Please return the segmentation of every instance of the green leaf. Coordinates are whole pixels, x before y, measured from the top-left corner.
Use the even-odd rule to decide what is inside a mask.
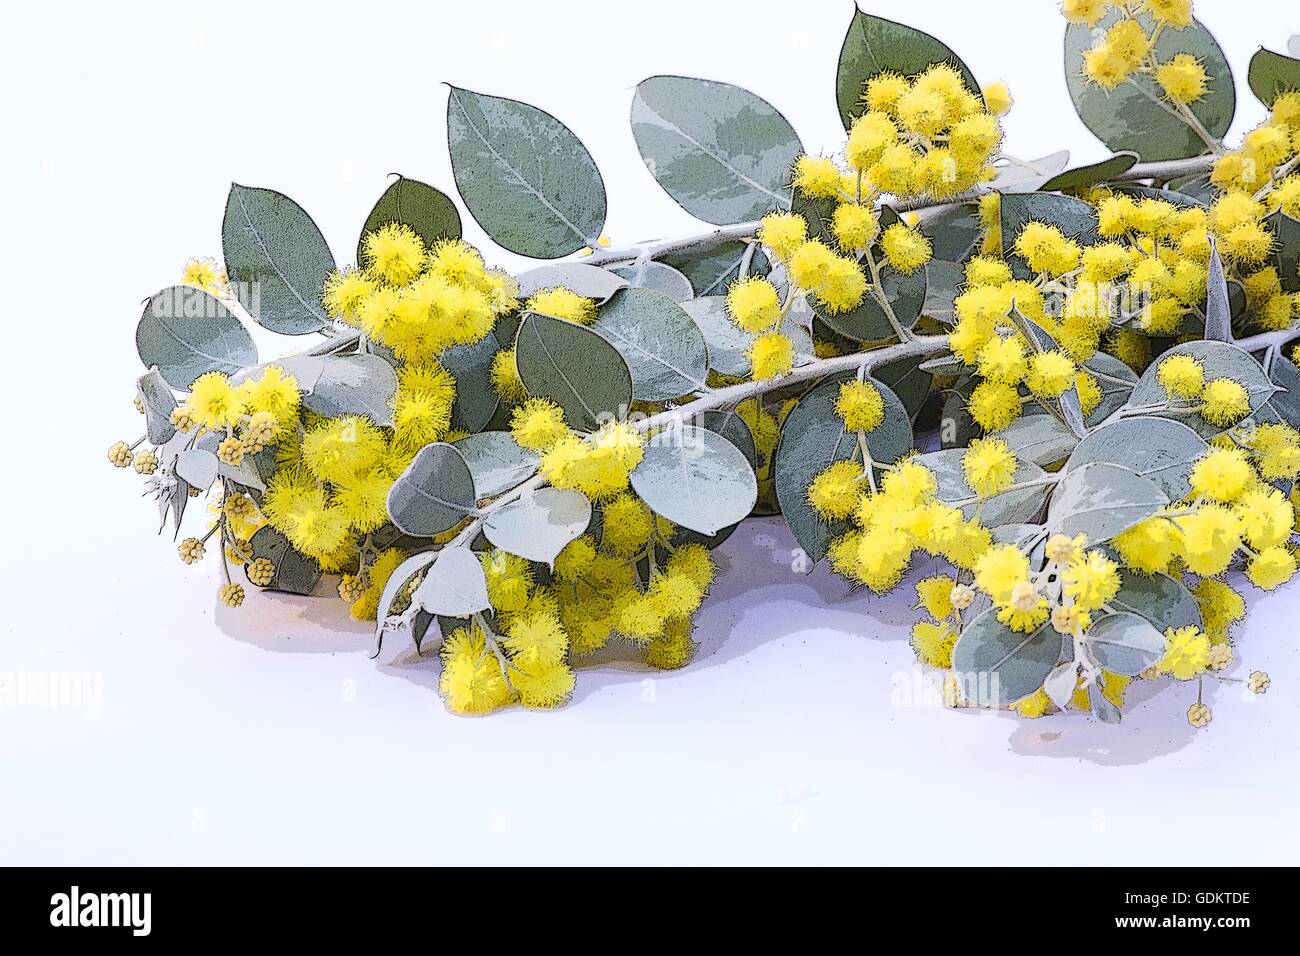
[[[486,586],[486,578],[479,558],[467,547],[459,546],[441,550],[413,595],[413,602],[429,613],[450,617],[465,617],[490,609]]]
[[[627,266],[612,269],[615,274],[627,280],[632,287],[652,290],[661,293],[676,303],[684,303],[694,297],[694,289],[689,279],[678,270],[661,262],[646,259]]]
[[[392,366],[380,356],[369,354],[340,356],[324,356],[321,374],[312,391],[303,397],[303,403],[306,408],[320,415],[331,418],[349,415],[364,415],[380,426],[392,426],[392,401],[397,388],[397,379]]]
[[[229,375],[257,362],[257,350],[249,333],[218,299],[201,290],[185,286],[172,286],[157,293],[146,304],[136,329],[136,346],[140,359],[146,368],[156,367],[166,383],[176,389],[187,390],[199,376],[213,370]]]
[[[560,405],[570,426],[581,431],[595,431],[605,420],[625,413],[633,398],[633,380],[628,364],[613,345],[595,331],[540,314],[528,314],[520,326],[516,340],[516,360],[520,376],[530,395],[549,399]]]
[[[920,363],[914,358],[904,358],[877,367],[872,374],[874,381],[887,385],[895,394],[903,404],[911,420],[915,422],[924,404],[929,397],[934,375],[929,371],[920,367]]]
[[[526,298],[543,289],[562,287],[586,298],[592,299],[599,304],[605,302],[618,291],[629,286],[627,280],[606,269],[579,262],[568,262],[541,266],[517,275],[521,298]]]
[[[864,13],[856,8],[840,51],[836,80],[836,96],[843,126],[848,130],[853,119],[865,110],[862,100],[867,81],[880,72],[892,70],[909,77],[922,72],[932,64],[946,62],[960,71],[967,87],[978,95],[979,87],[970,71],[951,49],[932,36],[906,25]]]
[[[931,240],[933,257],[932,262],[963,263],[978,251],[983,231],[978,218],[978,206],[974,202],[940,207],[926,214],[919,224],[919,230]]]
[[[1097,462],[1121,466],[1155,483],[1172,500],[1179,500],[1190,492],[1189,476],[1192,465],[1208,451],[1207,443],[1190,428],[1175,420],[1150,416],[1142,416],[1115,421],[1093,431],[1081,441],[1065,465],[1067,472]]]
[[[706,535],[712,535],[749,515],[757,500],[757,480],[753,469],[743,453],[719,433],[694,425],[680,425],[661,432],[648,441],[643,459],[630,476],[632,488],[653,511],[674,523]]]
[[[1286,291],[1291,292],[1300,291],[1300,222],[1279,209],[1265,219],[1265,223],[1277,238],[1273,256],[1273,263],[1277,270],[1282,287]]]
[[[868,294],[856,308],[843,313],[832,313],[815,300],[810,300],[810,304],[826,324],[839,334],[859,342],[874,341],[895,338],[895,332],[883,308],[872,295]],[[899,324],[906,330],[912,329],[919,318],[926,300],[927,270],[919,269],[909,274],[900,273],[893,269],[885,269],[881,277],[881,286]]]
[[[719,243],[703,251],[689,250],[663,255],[661,261],[681,272],[690,282],[697,297],[724,294],[731,283],[738,278],[740,266],[744,258],[748,244],[742,241]],[[771,267],[763,251],[756,249],[751,259],[749,275],[766,275]]]
[[[178,477],[201,491],[206,491],[216,479],[219,468],[218,458],[211,451],[200,448],[191,448],[179,452],[175,462],[175,470]]]
[[[1132,168],[1140,159],[1139,155],[1132,151],[1123,151],[1115,154],[1104,160],[1067,170],[1051,178],[1039,188],[1043,191],[1063,191],[1083,189],[1110,180]]]
[[[707,345],[709,367],[723,375],[740,376],[748,375],[751,369],[751,362],[745,353],[751,347],[756,336],[742,330],[731,319],[726,310],[726,296],[715,295],[697,298],[681,304],[681,308],[691,317],[703,335]],[[794,342],[797,365],[801,357],[812,356],[813,343],[805,325],[799,324],[797,310],[792,307],[784,322],[781,331]]]
[[[952,663],[966,698],[977,706],[992,707],[1008,705],[1038,690],[1056,666],[1062,652],[1062,638],[1047,624],[1031,634],[1016,633],[996,620],[996,610],[990,609],[975,617],[962,631],[954,647]]]
[[[656,180],[687,212],[711,224],[730,224],[756,219],[772,209],[789,207],[791,169],[803,149],[796,132],[776,109],[755,94],[731,84],[686,77],[661,75],[648,78],[637,85],[631,110],[631,129],[644,162]]]
[[[317,331],[331,324],[320,299],[326,277],[337,265],[321,232],[307,213],[288,197],[276,191],[231,184],[222,227],[222,244],[226,269],[238,300],[259,324],[280,334],[299,335]]]
[[[1117,595],[1106,603],[1117,610],[1128,611],[1144,617],[1161,633],[1170,628],[1179,628],[1188,626],[1203,627],[1202,613],[1195,599],[1183,584],[1164,574],[1144,575],[1120,569],[1121,585]]]
[[[438,551],[426,551],[410,555],[391,574],[382,591],[380,600],[377,607],[376,628],[376,638],[380,640],[387,627],[387,619],[390,615],[392,606],[399,592],[415,575],[424,571],[438,556]]]
[[[1207,280],[1207,300],[1205,312],[1204,337],[1208,340],[1227,342],[1232,341],[1231,317],[1232,310],[1229,301],[1229,292],[1222,263],[1217,250],[1215,240],[1210,238],[1210,258]]]
[[[1282,420],[1294,427],[1300,427],[1300,369],[1289,359],[1279,353],[1274,356],[1270,368],[1269,377],[1281,390],[1273,395],[1270,402]]]
[[[453,346],[442,353],[438,360],[455,379],[456,392],[452,410],[452,424],[454,428],[472,433],[478,432],[491,421],[500,404],[500,398],[491,381],[490,373],[492,362],[500,347],[494,336],[489,335],[474,344]]]
[[[1094,462],[1066,472],[1057,486],[1049,502],[1047,525],[1053,530],[1072,537],[1082,533],[1086,534],[1090,545],[1101,544],[1150,516],[1169,503],[1170,499],[1155,482],[1121,466]]]
[[[1099,351],[1084,363],[1084,368],[1096,377],[1102,393],[1102,399],[1094,410],[1086,416],[1085,424],[1090,427],[1098,425],[1126,403],[1138,379],[1138,375],[1124,362],[1106,353]]]
[[[137,379],[137,394],[145,414],[148,441],[155,446],[164,445],[176,432],[175,427],[171,424],[170,413],[178,405],[169,387],[156,367]]]
[[[856,378],[856,372],[848,371],[824,379],[799,399],[784,421],[773,468],[776,495],[786,521],[799,545],[814,563],[824,557],[831,540],[845,529],[842,522],[826,523],[817,516],[807,501],[807,489],[816,476],[836,461],[852,459],[856,450],[856,433],[848,433],[833,408],[842,383]],[[881,425],[867,435],[867,444],[873,459],[880,464],[892,464],[913,448],[912,430],[906,409],[889,387],[874,381],[884,400],[885,415]]]
[[[554,259],[586,247],[595,247],[606,220],[606,196],[603,181],[593,159],[578,138],[563,124],[548,113],[518,101],[450,87],[447,120],[449,148],[456,185],[471,214],[493,240],[510,251],[535,258]]]
[[[1033,221],[1056,226],[1067,237],[1089,244],[1098,240],[1096,211],[1091,205],[1075,198],[1047,192],[1034,192],[1003,195],[1000,204],[1000,223],[1004,253],[1018,278],[1032,277],[1026,262],[1014,251],[1014,244],[1017,236],[1026,223]]]
[[[532,476],[538,470],[539,456],[535,453],[520,447],[509,432],[489,431],[470,435],[453,442],[454,447],[462,454],[472,476],[476,498],[490,498],[515,487]]]
[[[1094,39],[1117,20],[1119,13],[1112,10],[1095,29],[1082,24],[1071,24],[1066,29],[1064,64],[1068,89],[1079,116],[1093,133],[1114,151],[1133,150],[1149,162],[1197,156],[1209,151],[1206,145],[1171,105],[1152,76],[1135,72],[1131,81],[1109,91],[1085,79],[1083,68],[1083,52],[1093,45]],[[1164,62],[1181,52],[1195,56],[1205,69],[1208,78],[1206,94],[1189,108],[1212,137],[1221,139],[1228,130],[1235,108],[1235,92],[1232,72],[1220,46],[1198,20],[1182,30],[1164,29],[1153,48],[1157,60]],[[1149,35],[1152,25],[1148,16],[1138,17]]]
[[[1165,637],[1144,617],[1134,613],[1124,611],[1103,616],[1092,624],[1086,634],[1085,645],[1101,667],[1116,674],[1135,676],[1161,659],[1165,651]]]
[[[471,472],[462,454],[451,444],[437,442],[424,446],[390,488],[387,501],[387,510],[394,525],[403,533],[416,537],[430,537],[444,533],[475,512],[476,493]]]
[[[1007,524],[1017,524],[1035,521],[1050,489],[1047,485],[1013,489],[987,499],[981,507],[974,499],[976,494],[966,481],[961,463],[966,449],[951,448],[918,455],[917,461],[933,472],[938,483],[937,498],[953,506],[959,503],[966,518],[973,518],[978,508],[981,524],[991,528]],[[1019,461],[1015,477],[1016,484],[1042,479],[1046,473],[1037,465],[1027,461]]]
[[[1247,390],[1251,412],[1259,411],[1277,388],[1265,374],[1258,362],[1238,346],[1222,342],[1200,340],[1179,344],[1168,350],[1143,373],[1129,397],[1127,405],[1132,408],[1164,404],[1168,397],[1157,378],[1159,363],[1170,356],[1183,354],[1191,356],[1202,364],[1206,381],[1222,377],[1232,378]],[[1182,421],[1203,437],[1210,437],[1223,430],[1208,423],[1199,416],[1196,403],[1178,402],[1175,408],[1153,412],[1162,417],[1172,417]]]
[[[707,388],[708,351],[703,334],[687,312],[664,294],[649,289],[629,288],[620,292],[601,308],[596,322],[589,327],[615,347],[626,362],[631,374],[634,399],[655,402],[666,400]]]
[[[1009,426],[998,433],[998,437],[1004,440],[1020,459],[1043,467],[1068,457],[1080,442],[1071,430],[1050,414],[1023,415]]]
[[[1105,696],[1102,686],[1098,682],[1094,682],[1088,686],[1088,697],[1091,710],[1094,716],[1103,723],[1118,724],[1122,722],[1122,713],[1119,708]]]
[[[264,558],[270,560],[275,570],[270,584],[264,587],[268,590],[301,595],[311,594],[322,574],[319,564],[315,560],[304,555],[294,549],[283,534],[269,525],[264,525],[253,534],[249,541],[249,548],[254,560]],[[249,565],[245,565],[246,574]]]
[[[364,237],[390,223],[401,223],[411,228],[430,246],[440,240],[461,238],[462,232],[460,216],[452,200],[438,189],[420,181],[399,176],[388,187],[372,209],[365,222],[358,242],[356,262],[363,268],[370,264],[364,253]]]
[[[1252,92],[1265,106],[1272,108],[1275,98],[1284,93],[1300,90],[1300,60],[1270,51],[1261,46],[1252,57],[1248,67],[1248,83]]]
[[[492,513],[485,520],[483,530],[486,537],[495,547],[528,560],[551,565],[564,547],[585,532],[591,522],[592,510],[590,501],[581,492],[547,487],[529,492]]]

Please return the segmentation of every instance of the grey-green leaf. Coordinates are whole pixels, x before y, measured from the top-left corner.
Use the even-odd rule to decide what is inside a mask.
[[[180,452],[176,459],[175,466],[176,474],[190,485],[205,492],[217,478],[219,461],[211,451],[199,448],[192,448]]]
[[[748,243],[740,241],[719,244],[704,250],[689,250],[663,255],[662,261],[681,272],[691,283],[695,296],[706,296],[725,293],[731,282],[739,277],[739,269],[745,257]],[[749,275],[765,275],[769,270],[770,264],[762,250],[756,250],[750,261]]]
[[[972,499],[976,497],[965,478],[961,463],[966,449],[952,448],[923,454],[916,459],[934,474],[938,484],[937,497],[946,503],[955,505],[959,503],[967,520],[974,516],[978,507],[981,523],[990,528],[1006,524],[1019,524],[1035,520],[1039,514],[1048,491],[1045,485],[1012,489],[987,499],[982,506]],[[1046,473],[1037,465],[1027,461],[1019,461],[1015,477],[1016,484],[1034,481],[1044,478]]]
[[[404,533],[416,537],[430,537],[446,532],[475,512],[476,493],[471,472],[463,456],[453,445],[440,442],[425,445],[390,488],[387,501],[388,513],[394,525]]]
[[[199,376],[211,371],[217,371],[229,375],[257,362],[257,350],[249,333],[239,321],[218,299],[199,289],[185,286],[172,286],[157,293],[146,304],[136,330],[137,353],[146,368],[156,367],[166,383],[176,389],[187,390]]]
[[[156,446],[164,444],[175,434],[176,430],[170,419],[171,411],[178,405],[169,387],[156,367],[137,379],[137,393],[144,411],[146,422],[147,436],[150,443]]]
[[[1008,427],[998,433],[998,437],[1004,440],[1021,460],[1044,466],[1062,460],[1071,454],[1080,442],[1071,430],[1050,414],[1023,415]]]
[[[522,483],[536,472],[539,461],[538,455],[519,446],[509,432],[488,431],[470,435],[453,443],[465,460],[471,472],[476,496],[481,499],[493,497]]]
[[[439,356],[439,362],[455,377],[456,393],[452,410],[452,427],[472,433],[478,432],[491,421],[500,404],[500,398],[491,381],[490,374],[492,362],[500,347],[494,336],[489,335],[474,344],[452,346]]]
[[[1252,57],[1248,69],[1248,83],[1252,92],[1266,106],[1271,108],[1275,99],[1283,93],[1300,90],[1300,59],[1282,55],[1260,47]]]
[[[456,185],[471,214],[493,240],[510,251],[535,258],[555,259],[586,247],[595,247],[604,227],[607,209],[604,183],[590,154],[569,128],[548,113],[518,101],[450,87],[447,118],[449,148]]]
[[[862,100],[867,81],[880,72],[891,70],[910,77],[923,71],[932,64],[947,63],[958,69],[971,92],[979,94],[979,87],[970,71],[951,49],[931,35],[906,25],[864,13],[856,7],[840,51],[836,80],[836,97],[843,125],[847,130],[853,119],[864,111],[865,105]]]
[[[1086,533],[1090,545],[1101,544],[1148,517],[1169,503],[1169,498],[1155,482],[1121,466],[1094,462],[1066,472],[1057,486],[1049,502],[1048,525],[1052,530],[1071,536]]]
[[[490,605],[486,587],[486,579],[479,557],[466,546],[443,549],[428,570],[413,596],[413,601],[429,613],[450,617],[466,617],[488,609]]]
[[[1124,467],[1154,482],[1172,500],[1182,499],[1190,490],[1189,475],[1192,465],[1208,451],[1207,443],[1189,427],[1175,420],[1150,416],[1141,416],[1116,421],[1095,430],[1081,441],[1065,466],[1067,470],[1073,470],[1091,463],[1103,462]]]
[[[1205,338],[1211,341],[1232,342],[1231,317],[1231,309],[1227,284],[1221,259],[1217,251],[1215,240],[1210,238],[1210,258],[1207,281],[1207,300],[1205,312]]]
[[[1095,28],[1073,23],[1066,29],[1064,62],[1067,84],[1076,110],[1088,128],[1112,150],[1134,150],[1149,162],[1196,156],[1208,152],[1208,147],[1178,113],[1152,77],[1138,72],[1131,77],[1132,81],[1108,91],[1084,78],[1083,52],[1091,46],[1101,31],[1110,27],[1120,15],[1112,10]],[[1235,92],[1232,72],[1220,46],[1198,20],[1182,30],[1164,29],[1153,48],[1156,58],[1163,63],[1179,53],[1188,53],[1199,59],[1208,77],[1206,93],[1189,107],[1210,136],[1221,139],[1228,130],[1235,108]],[[1150,35],[1152,25],[1148,17],[1139,18]]]
[[[265,558],[271,561],[274,567],[274,573],[270,584],[264,587],[268,590],[303,595],[311,594],[322,574],[320,566],[315,560],[304,555],[294,549],[283,534],[269,525],[264,525],[254,533],[249,542],[249,548],[254,559]]]
[[[414,554],[405,559],[393,572],[386,583],[377,607],[376,628],[376,637],[380,638],[385,630],[392,606],[400,590],[418,573],[424,571],[437,557],[438,551],[426,551]]]
[[[276,191],[231,184],[222,227],[222,245],[227,272],[238,300],[260,325],[276,332],[295,336],[317,331],[330,324],[320,298],[327,275],[335,269],[335,260],[319,228],[302,208],[288,197]]]
[[[973,619],[962,631],[953,649],[953,666],[966,698],[977,706],[992,707],[1008,705],[1040,689],[1057,664],[1062,651],[1062,638],[1047,624],[1031,634],[1016,633],[996,620],[996,610],[990,609]]]
[[[483,531],[488,540],[496,547],[529,560],[550,565],[565,546],[585,532],[591,520],[592,510],[590,501],[585,495],[573,490],[547,487],[529,492],[490,514],[485,521]]]
[[[1161,659],[1165,650],[1165,637],[1146,618],[1127,611],[1102,616],[1091,625],[1086,634],[1085,645],[1102,668],[1118,674],[1135,676]]]
[[[324,356],[320,376],[311,392],[303,397],[304,407],[325,417],[337,417],[349,415],[363,415],[382,426],[392,426],[392,401],[397,388],[397,379],[392,366],[381,357],[370,353],[344,356]]]
[[[452,200],[438,189],[421,181],[400,176],[386,189],[368,215],[358,242],[357,263],[364,267],[369,263],[364,253],[364,236],[390,223],[399,223],[411,227],[429,246],[440,240],[461,238],[462,230],[460,216]]]
[[[1120,569],[1121,586],[1116,595],[1107,603],[1117,610],[1128,611],[1147,619],[1161,633],[1170,628],[1192,627],[1203,628],[1203,618],[1197,601],[1183,584],[1164,574],[1145,575]]]
[[[592,432],[607,420],[625,413],[633,397],[632,375],[627,362],[613,345],[598,333],[565,321],[538,314],[528,314],[520,326],[516,340],[516,360],[520,376],[530,395],[549,399],[560,405],[570,426],[582,431]]]
[[[693,425],[682,425],[670,428],[653,437],[646,446],[643,460],[631,474],[631,487],[653,511],[674,523],[707,536],[741,520],[751,512],[757,500],[757,480],[753,469],[743,453],[725,438],[713,431]]]
[[[1234,344],[1204,340],[1197,340],[1177,345],[1167,351],[1147,368],[1130,394],[1127,405],[1134,408],[1163,404],[1168,399],[1165,391],[1158,381],[1158,370],[1161,362],[1174,355],[1189,355],[1201,363],[1207,381],[1223,377],[1230,378],[1242,385],[1248,393],[1250,412],[1257,412],[1275,391],[1276,387],[1265,374],[1259,363],[1246,352]],[[1203,420],[1197,413],[1198,404],[1176,401],[1174,408],[1158,411],[1153,414],[1178,418],[1203,437],[1209,437],[1223,430]]]
[[[685,275],[673,267],[654,260],[645,260],[614,269],[615,274],[625,279],[633,287],[653,290],[662,293],[674,302],[683,303],[693,298],[695,294],[692,284]]]
[[[619,290],[628,287],[628,280],[606,269],[579,262],[567,262],[541,266],[517,275],[521,298],[526,298],[543,289],[562,287],[602,304]]]
[[[1104,160],[1067,170],[1051,178],[1040,187],[1042,191],[1062,191],[1082,189],[1107,181],[1131,169],[1140,159],[1139,155],[1132,151],[1119,152]]]
[[[631,126],[641,156],[658,183],[687,211],[708,223],[729,224],[755,219],[774,208],[789,208],[791,168],[804,149],[789,122],[771,105],[753,93],[730,84],[680,76],[650,76],[637,86],[631,110]]]
[[[1067,237],[1088,244],[1098,239],[1096,212],[1092,206],[1075,198],[1054,193],[1032,192],[1003,196],[999,206],[1000,225],[1003,248],[1017,277],[1026,278],[1030,276],[1030,271],[1023,258],[1014,252],[1014,243],[1023,226],[1031,221],[1055,225]]]
[[[632,377],[634,399],[653,402],[662,401],[707,388],[708,351],[704,336],[689,314],[665,294],[644,288],[629,288],[618,293],[601,309],[597,320],[590,328],[613,345],[626,362]]]

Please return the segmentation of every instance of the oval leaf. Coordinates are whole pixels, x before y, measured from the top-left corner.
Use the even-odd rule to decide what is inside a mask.
[[[1201,340],[1182,343],[1163,353],[1161,359],[1180,354],[1190,355],[1203,365],[1206,380],[1222,377],[1232,378],[1247,390],[1251,412],[1256,412],[1268,401],[1276,387],[1265,374],[1259,363],[1241,348],[1229,343]],[[1142,375],[1130,394],[1127,405],[1134,408],[1163,404],[1168,399],[1165,390],[1159,383],[1157,377],[1160,361],[1152,363]],[[1204,421],[1196,412],[1196,405],[1179,401],[1174,408],[1153,412],[1163,417],[1174,417],[1188,425],[1204,438],[1220,433],[1221,429]]]
[[[625,412],[633,398],[633,382],[628,364],[613,345],[595,331],[540,314],[528,314],[520,326],[516,340],[516,360],[520,376],[530,395],[549,399],[560,405],[570,426],[581,431],[594,431],[604,421]]]
[[[268,590],[303,595],[311,594],[322,574],[320,566],[315,560],[304,555],[294,549],[282,533],[269,525],[264,525],[253,534],[249,541],[249,548],[254,559],[265,558],[271,561],[275,570],[270,584],[264,587]]]
[[[257,362],[257,350],[249,333],[218,299],[199,289],[185,286],[174,286],[160,291],[146,304],[136,330],[136,347],[145,367],[156,367],[167,384],[177,389],[188,390],[198,376],[211,371],[218,371],[229,375]]]
[[[662,261],[682,273],[691,283],[695,296],[706,296],[725,293],[730,283],[739,277],[739,269],[745,257],[748,244],[742,241],[719,243],[705,250],[689,250],[663,255]],[[749,275],[766,275],[771,265],[762,250],[755,250],[750,262]]]
[[[137,379],[137,393],[145,415],[148,441],[156,446],[164,445],[177,432],[170,419],[171,411],[178,405],[169,387],[156,367]]]
[[[681,307],[694,321],[706,340],[709,367],[723,375],[740,376],[749,375],[751,363],[746,351],[751,348],[755,336],[738,327],[727,313],[725,295],[710,295],[682,303]],[[801,325],[797,309],[791,308],[781,330],[794,342],[797,366],[803,357],[813,355],[813,343],[805,324]]]
[[[428,613],[450,617],[465,617],[490,609],[484,572],[478,557],[468,547],[457,547],[442,550],[428,569],[412,600]]]
[[[388,223],[399,223],[411,227],[429,246],[440,240],[460,238],[462,232],[460,216],[452,200],[438,189],[420,181],[399,176],[383,193],[366,219],[358,245],[356,262],[363,267],[369,264],[364,252],[364,239],[366,234],[377,230]]]
[[[1156,483],[1126,468],[1106,463],[1091,463],[1067,472],[1056,487],[1049,505],[1047,524],[1051,529],[1072,537],[1081,533],[1087,534],[1089,545],[1101,544],[1151,515],[1169,503],[1169,498]]]
[[[337,417],[347,415],[363,415],[382,426],[392,426],[392,401],[397,388],[397,379],[392,366],[380,356],[369,354],[341,356],[323,356],[320,376],[311,392],[303,397],[304,407],[325,417]]]
[[[1203,620],[1199,605],[1184,585],[1165,574],[1144,575],[1120,569],[1121,585],[1117,595],[1107,603],[1117,610],[1128,611],[1147,619],[1161,634],[1168,629],[1190,626],[1203,628]]]
[[[199,448],[192,448],[179,452],[175,462],[175,470],[177,475],[190,485],[203,491],[208,489],[216,479],[219,468],[219,461],[211,451]]]
[[[222,245],[226,269],[238,300],[255,320],[272,331],[297,336],[316,331],[331,325],[320,299],[326,277],[337,266],[320,229],[301,207],[288,197],[276,191],[231,184],[222,227]]]
[[[934,473],[938,484],[937,497],[948,504],[960,505],[966,518],[973,518],[978,507],[981,523],[991,528],[1006,524],[1019,524],[1033,521],[1038,517],[1049,490],[1047,485],[1013,489],[987,499],[982,506],[972,500],[976,497],[965,478],[961,463],[966,449],[952,448],[919,455],[917,460]],[[1042,479],[1046,473],[1039,466],[1027,461],[1019,461],[1015,477],[1016,484]]]
[[[412,555],[404,560],[390,575],[383,590],[377,607],[376,628],[376,637],[380,638],[385,630],[393,603],[399,592],[416,574],[421,572],[437,558],[437,551],[427,551]]]
[[[550,565],[565,546],[585,532],[591,520],[592,510],[590,500],[580,492],[566,489],[542,488],[530,492],[505,505],[487,517],[483,529],[485,536],[496,547],[529,560]]]
[[[1082,189],[1107,181],[1127,171],[1139,161],[1140,157],[1135,151],[1121,152],[1101,161],[1067,170],[1053,177],[1041,185],[1040,189],[1044,191],[1062,191]]]
[[[417,537],[431,537],[446,532],[475,512],[476,495],[471,472],[464,458],[453,445],[441,442],[425,445],[390,488],[387,500],[388,513],[394,525],[403,533]]]
[[[548,113],[522,102],[450,87],[447,118],[448,140],[455,183],[469,211],[493,240],[510,251],[535,258],[552,259],[595,245],[604,227],[607,206],[603,181],[591,155],[569,128]]]
[[[840,51],[836,80],[836,95],[840,113],[845,129],[849,128],[853,119],[864,111],[865,105],[862,100],[867,81],[880,72],[891,70],[907,76],[918,74],[933,64],[944,62],[958,68],[970,92],[979,93],[979,87],[970,71],[951,49],[929,34],[897,22],[866,14],[856,8]]]
[[[1252,56],[1248,69],[1248,83],[1252,92],[1267,106],[1271,108],[1276,98],[1283,93],[1300,90],[1300,60],[1270,51],[1262,47]]]
[[[790,171],[803,149],[796,132],[775,108],[753,93],[730,84],[680,76],[654,76],[638,84],[631,109],[631,127],[642,157],[657,182],[689,213],[713,224],[731,224],[755,219],[774,208],[789,208]]]
[[[1081,441],[1065,466],[1068,471],[1096,462],[1102,462],[1122,466],[1156,483],[1171,500],[1179,500],[1190,492],[1189,474],[1193,463],[1204,455],[1208,449],[1207,443],[1190,428],[1174,420],[1149,416],[1118,420],[1095,430]]]
[[[475,494],[478,498],[489,498],[515,487],[532,476],[538,468],[539,458],[537,454],[520,447],[509,432],[491,431],[467,436],[452,443],[464,458],[472,475]]]
[[[653,290],[662,293],[674,302],[683,303],[693,298],[695,293],[690,280],[678,270],[661,262],[650,260],[646,260],[627,266],[614,269],[615,274],[625,279],[633,287]]]
[[[612,344],[626,362],[631,373],[634,399],[655,402],[666,400],[707,388],[708,352],[703,334],[687,312],[664,294],[649,289],[629,288],[619,293],[601,309],[597,320],[590,328]]]
[[[1062,639],[1047,624],[1031,634],[1016,633],[996,620],[996,610],[990,609],[973,619],[962,631],[954,647],[952,664],[967,700],[978,706],[987,707],[1005,706],[1038,690],[1056,666],[1062,650]]]
[[[1113,10],[1095,28],[1080,24],[1068,25],[1065,36],[1065,69],[1067,84],[1076,110],[1088,128],[1112,150],[1136,150],[1147,162],[1184,158],[1208,152],[1205,144],[1166,99],[1152,76],[1135,72],[1132,81],[1109,91],[1085,79],[1083,68],[1083,52],[1093,45],[1096,37],[1115,22],[1119,14]],[[1191,54],[1200,61],[1208,77],[1206,94],[1189,107],[1212,137],[1222,138],[1228,129],[1236,106],[1233,75],[1220,46],[1198,20],[1186,28],[1163,30],[1154,47],[1155,58],[1164,63],[1180,52]],[[1146,16],[1140,18],[1149,36],[1152,24]]]
[[[519,286],[521,298],[525,298],[540,290],[561,287],[565,288],[581,296],[603,303],[618,291],[629,286],[627,280],[606,269],[582,263],[563,263],[543,266],[522,273],[516,277]]]
[[[1165,637],[1144,617],[1126,611],[1104,616],[1091,625],[1085,636],[1085,645],[1102,668],[1118,674],[1135,676],[1161,659],[1165,651]]]
[[[693,425],[680,425],[665,430],[652,438],[647,445],[643,459],[630,476],[632,488],[653,511],[674,523],[706,535],[712,535],[749,515],[757,500],[757,480],[751,464],[737,447],[714,431]]]
[[[438,360],[455,379],[456,392],[452,410],[452,424],[454,428],[472,433],[478,432],[491,421],[500,404],[500,398],[491,381],[490,373],[492,362],[500,347],[494,336],[490,335],[475,343],[453,346],[442,353]]]

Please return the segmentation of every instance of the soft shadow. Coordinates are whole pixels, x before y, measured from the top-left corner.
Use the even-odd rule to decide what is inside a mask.
[[[374,653],[374,624],[352,620],[347,606],[333,591],[337,578],[325,577],[310,596],[263,592],[256,588],[246,587],[247,594],[243,607],[232,609],[217,603],[214,610],[214,622],[222,632],[239,641],[267,650],[291,653],[328,653],[364,651]]]

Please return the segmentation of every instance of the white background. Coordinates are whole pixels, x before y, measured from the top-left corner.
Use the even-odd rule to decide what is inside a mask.
[[[104,449],[142,430],[131,403],[138,366],[132,337],[142,298],[177,279],[186,257],[220,254],[220,221],[229,181],[287,191],[317,219],[340,261],[351,261],[359,225],[395,170],[454,192],[445,146],[445,82],[537,103],[563,119],[585,141],[604,173],[614,243],[701,230],[641,168],[626,119],[635,83],[661,71],[728,80],[755,90],[788,115],[810,150],[835,150],[842,142],[833,93],[836,57],[851,11],[850,2],[589,4],[506,1],[469,5],[393,3],[278,5],[229,1],[215,5],[18,4],[8,13],[0,65],[5,93],[3,249],[7,367],[0,377],[5,399],[0,683],[87,672],[102,683],[98,708],[0,707],[0,863],[469,863],[536,862],[1144,863],[1294,862],[1298,846],[1295,588],[1257,599],[1241,642],[1247,665],[1272,672],[1274,689],[1254,703],[1227,688],[1210,692],[1216,720],[1198,735],[1183,722],[1190,686],[1144,694],[1119,729],[1061,716],[1034,722],[942,710],[924,693],[906,641],[909,595],[872,600],[821,570],[805,578],[790,570],[792,542],[777,521],[747,524],[722,551],[723,576],[700,619],[701,656],[684,671],[659,675],[611,662],[581,673],[574,705],[555,713],[510,712],[476,720],[450,716],[436,694],[436,666],[395,643],[372,663],[370,635],[335,600],[252,596],[240,612],[215,607],[216,562],[183,567],[132,473],[110,469]],[[944,38],[983,80],[1006,79],[1018,103],[1007,122],[1009,152],[1032,158],[1068,146],[1080,162],[1107,155],[1070,108],[1059,59],[1063,24],[1050,2],[999,4],[927,1],[869,6]],[[1238,73],[1237,136],[1263,115],[1245,85],[1245,64],[1259,43],[1283,50],[1300,17],[1277,2],[1198,2]],[[521,262],[485,244],[490,261],[514,267]],[[265,355],[294,347],[264,335]],[[467,215],[467,238],[484,240]]]

